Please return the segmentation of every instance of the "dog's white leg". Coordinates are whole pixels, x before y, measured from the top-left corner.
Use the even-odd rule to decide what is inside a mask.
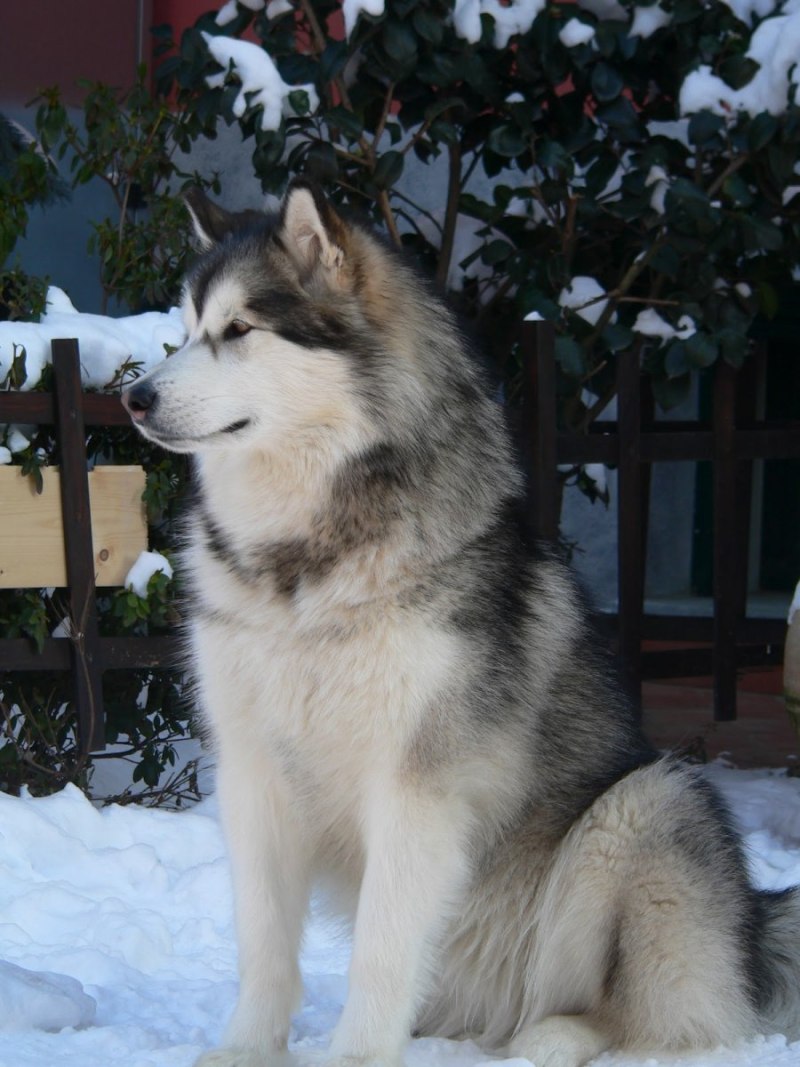
[[[609,1047],[610,1042],[606,1034],[587,1016],[575,1015],[553,1015],[527,1027],[512,1040],[507,1051],[509,1055],[524,1057],[532,1061],[535,1067],[582,1067]]]
[[[462,811],[440,798],[421,796],[419,791],[386,782],[382,794],[371,807],[367,829],[367,861],[358,904],[347,1002],[331,1045],[332,1060],[339,1065],[366,1064],[392,1067],[401,1062],[402,1049],[408,1039],[424,977],[426,951],[461,894],[468,868],[464,847],[465,821]]]
[[[240,988],[237,1006],[225,1034],[224,1048],[199,1060],[203,1067],[271,1067],[285,1060],[291,1012],[299,1005],[302,987],[298,963],[299,944],[308,901],[308,868],[306,852],[280,772],[260,753],[257,758],[238,749],[236,754],[221,752],[217,775],[217,788],[233,873],[239,964]]]

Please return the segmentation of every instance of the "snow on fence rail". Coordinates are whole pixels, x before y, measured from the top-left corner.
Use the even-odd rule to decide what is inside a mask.
[[[81,752],[86,753],[106,747],[101,674],[108,669],[133,669],[174,665],[178,659],[178,644],[174,636],[136,637],[101,637],[98,631],[96,607],[96,563],[93,547],[91,506],[84,425],[107,426],[128,426],[130,421],[117,395],[84,393],[81,382],[78,342],[73,339],[52,340],[53,393],[13,392],[0,393],[0,423],[25,423],[55,426],[61,459],[60,474],[61,513],[70,616],[69,636],[45,639],[41,652],[27,638],[0,638],[0,670],[68,670],[72,672]],[[34,583],[43,586],[52,584],[44,580]]]

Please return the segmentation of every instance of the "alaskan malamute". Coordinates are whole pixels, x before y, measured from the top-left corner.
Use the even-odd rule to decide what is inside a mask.
[[[298,954],[311,886],[321,879],[355,924],[347,1003],[330,1045],[334,1064],[397,1066],[410,1035],[471,1036],[488,1048],[531,1059],[539,1067],[579,1067],[606,1049],[673,1050],[733,1043],[761,1031],[796,1032],[800,1018],[800,906],[796,892],[759,893],[748,882],[740,843],[718,798],[697,771],[656,753],[645,743],[590,631],[571,576],[555,556],[528,542],[522,521],[522,485],[498,405],[490,398],[451,313],[410,268],[364,229],[345,223],[312,184],[299,180],[275,216],[234,216],[196,196],[190,206],[205,253],[187,281],[184,303],[188,341],[182,349],[128,389],[123,400],[140,432],[170,450],[196,454],[197,495],[183,564],[192,593],[191,644],[203,713],[217,749],[219,798],[233,867],[241,977],[239,1001],[221,1049],[200,1058],[206,1067],[252,1067],[282,1062],[301,989]]]

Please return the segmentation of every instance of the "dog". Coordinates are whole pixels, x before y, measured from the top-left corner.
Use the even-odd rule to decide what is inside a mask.
[[[797,891],[762,893],[749,883],[741,844],[723,804],[698,770],[655,752],[644,739],[593,632],[581,595],[560,557],[526,536],[522,479],[501,413],[451,312],[409,265],[366,228],[343,219],[313,183],[297,178],[276,213],[233,215],[197,194],[188,202],[203,253],[184,286],[186,345],[123,394],[134,425],[150,441],[195,457],[197,485],[182,562],[191,597],[190,648],[202,711],[216,750],[219,803],[233,871],[240,978],[239,999],[221,1048],[200,1057],[202,1067],[269,1067],[286,1062],[290,1020],[302,994],[298,954],[312,884],[322,883],[355,928],[348,997],[329,1049],[337,1067],[398,1067],[410,1035],[470,1036],[485,1047],[547,1067],[579,1067],[607,1049],[676,1050],[729,1045],[762,1031],[797,1034],[800,1016],[800,905]]]

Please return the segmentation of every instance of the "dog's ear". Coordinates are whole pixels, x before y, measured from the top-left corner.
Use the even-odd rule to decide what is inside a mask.
[[[344,225],[319,189],[314,183],[302,178],[293,181],[290,185],[283,203],[280,227],[280,234],[283,244],[302,273],[311,273],[318,265],[331,272],[336,271],[344,263],[346,232]]]
[[[238,216],[225,210],[210,200],[200,188],[194,187],[185,192],[184,201],[189,212],[200,247],[205,251],[223,240],[226,235],[241,226]]]

